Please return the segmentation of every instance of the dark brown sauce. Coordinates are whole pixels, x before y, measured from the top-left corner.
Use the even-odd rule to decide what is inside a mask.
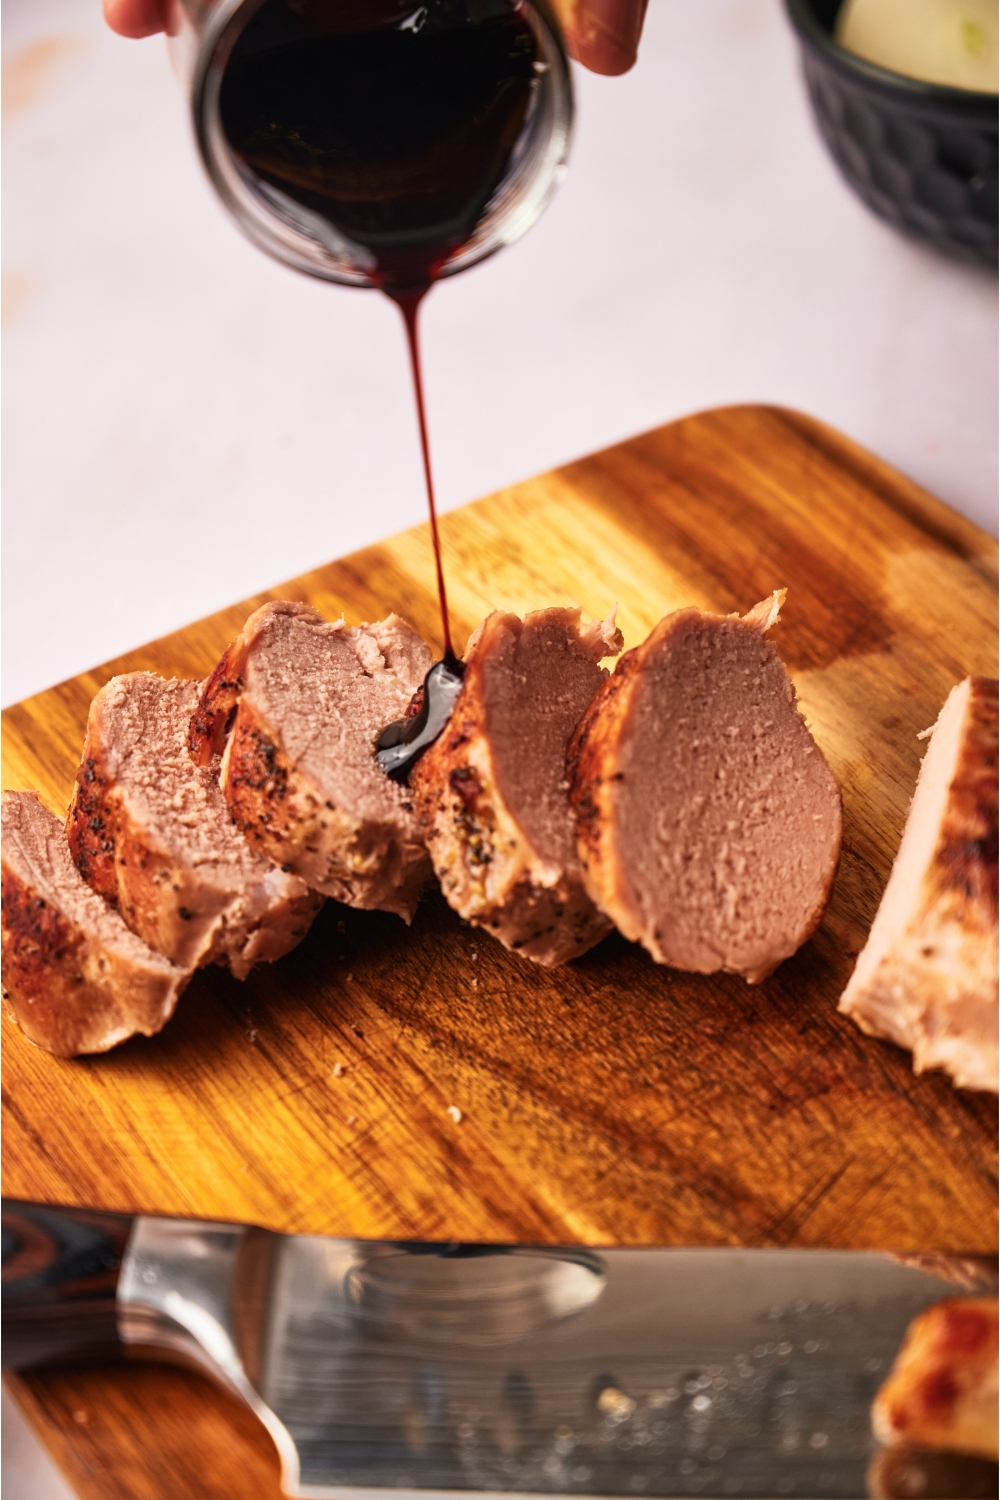
[[[345,243],[352,262],[368,270],[381,288],[408,291],[428,287],[451,257],[470,240],[509,167],[536,82],[537,38],[513,0],[316,0],[266,0],[238,37],[223,78],[219,102],[223,129],[231,148],[257,178],[326,222]]]
[[[469,242],[506,174],[529,108],[539,53],[536,36],[515,0],[266,0],[238,37],[221,83],[220,110],[224,133],[235,154],[259,180],[333,227],[347,254],[400,309],[405,325],[416,401],[445,655],[426,677],[422,712],[388,727],[378,742],[378,759],[400,781],[445,725],[461,681],[462,666],[453,649],[429,447],[418,332],[419,305],[452,256]]]
[[[407,717],[389,724],[376,740],[376,759],[389,777],[405,785],[413,767],[446,727],[462,684],[464,666],[453,650],[426,422],[417,320],[420,305],[429,287],[405,293],[386,290],[402,311],[406,331],[417,409],[442,623],[444,658],[431,667]]]
[[[389,724],[376,740],[376,758],[384,771],[394,780],[405,784],[414,765],[438,738],[447,725],[461,689],[464,673],[464,663],[452,655],[434,664],[429,671],[405,718]]]
[[[399,307],[404,320],[416,403],[434,557],[443,636],[444,662],[456,660],[452,643],[442,553],[439,532],[424,399],[418,323],[418,316],[420,305],[429,288],[429,284],[421,290],[400,292],[386,288],[387,294]]]

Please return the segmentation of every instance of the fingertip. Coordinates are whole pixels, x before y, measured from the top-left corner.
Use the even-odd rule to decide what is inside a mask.
[[[166,0],[102,0],[104,17],[109,27],[119,35],[132,39],[140,39],[166,30]]]
[[[619,76],[629,71],[637,61],[637,48],[625,48],[600,31],[582,32],[574,30],[567,38],[567,45],[572,56],[590,71],[605,76]]]
[[[570,13],[571,19],[568,29],[572,54],[589,70],[608,76],[617,76],[630,70],[636,61],[646,8],[646,0],[577,0]]]

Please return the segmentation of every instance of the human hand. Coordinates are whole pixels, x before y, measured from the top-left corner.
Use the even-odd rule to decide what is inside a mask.
[[[141,38],[166,30],[166,16],[167,0],[103,0],[104,18],[111,29],[120,35],[131,38]]]
[[[591,71],[606,75],[617,75],[628,71],[635,62],[648,0],[551,0],[571,55]]]
[[[647,0],[552,0],[571,54],[592,71],[608,75],[624,74],[635,61]],[[120,35],[133,38],[145,37],[165,29],[167,0],[103,0],[104,15],[109,27]]]

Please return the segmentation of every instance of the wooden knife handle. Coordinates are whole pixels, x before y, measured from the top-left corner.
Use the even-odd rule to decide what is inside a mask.
[[[44,1364],[104,1360],[121,1355],[116,1312],[116,1293],[122,1262],[133,1221],[130,1216],[2,1200],[2,1365],[23,1368]]]

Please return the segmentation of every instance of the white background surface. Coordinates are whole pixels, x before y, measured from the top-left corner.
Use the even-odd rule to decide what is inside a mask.
[[[4,702],[12,701],[245,595],[424,518],[424,502],[402,337],[395,311],[377,295],[325,287],[266,260],[226,219],[202,177],[162,40],[129,44],[103,30],[96,0],[3,0],[5,69]],[[812,127],[790,34],[777,0],[652,0],[640,65],[623,80],[578,76],[579,124],[568,181],[540,224],[512,251],[436,290],[424,309],[427,381],[439,491],[446,508],[699,407],[749,400],[788,403],[838,426],[991,530],[996,530],[996,278],[908,244],[871,216],[840,181]],[[4,1500],[54,1500],[66,1493],[31,1466],[40,1460],[15,1413],[7,1433]]]
[[[378,294],[331,287],[284,269],[255,250],[226,218],[202,176],[162,39],[127,43],[102,29],[96,0],[3,0],[6,83],[4,701],[9,702],[249,593],[422,519],[424,503],[399,315]],[[448,507],[696,408],[747,399],[787,403],[834,423],[986,526],[995,527],[996,279],[905,242],[865,210],[839,179],[811,125],[792,38],[777,0],[653,0],[640,65],[622,80],[579,76],[579,124],[568,181],[542,220],[518,246],[436,290],[425,306],[425,348],[433,445],[442,503]]]

